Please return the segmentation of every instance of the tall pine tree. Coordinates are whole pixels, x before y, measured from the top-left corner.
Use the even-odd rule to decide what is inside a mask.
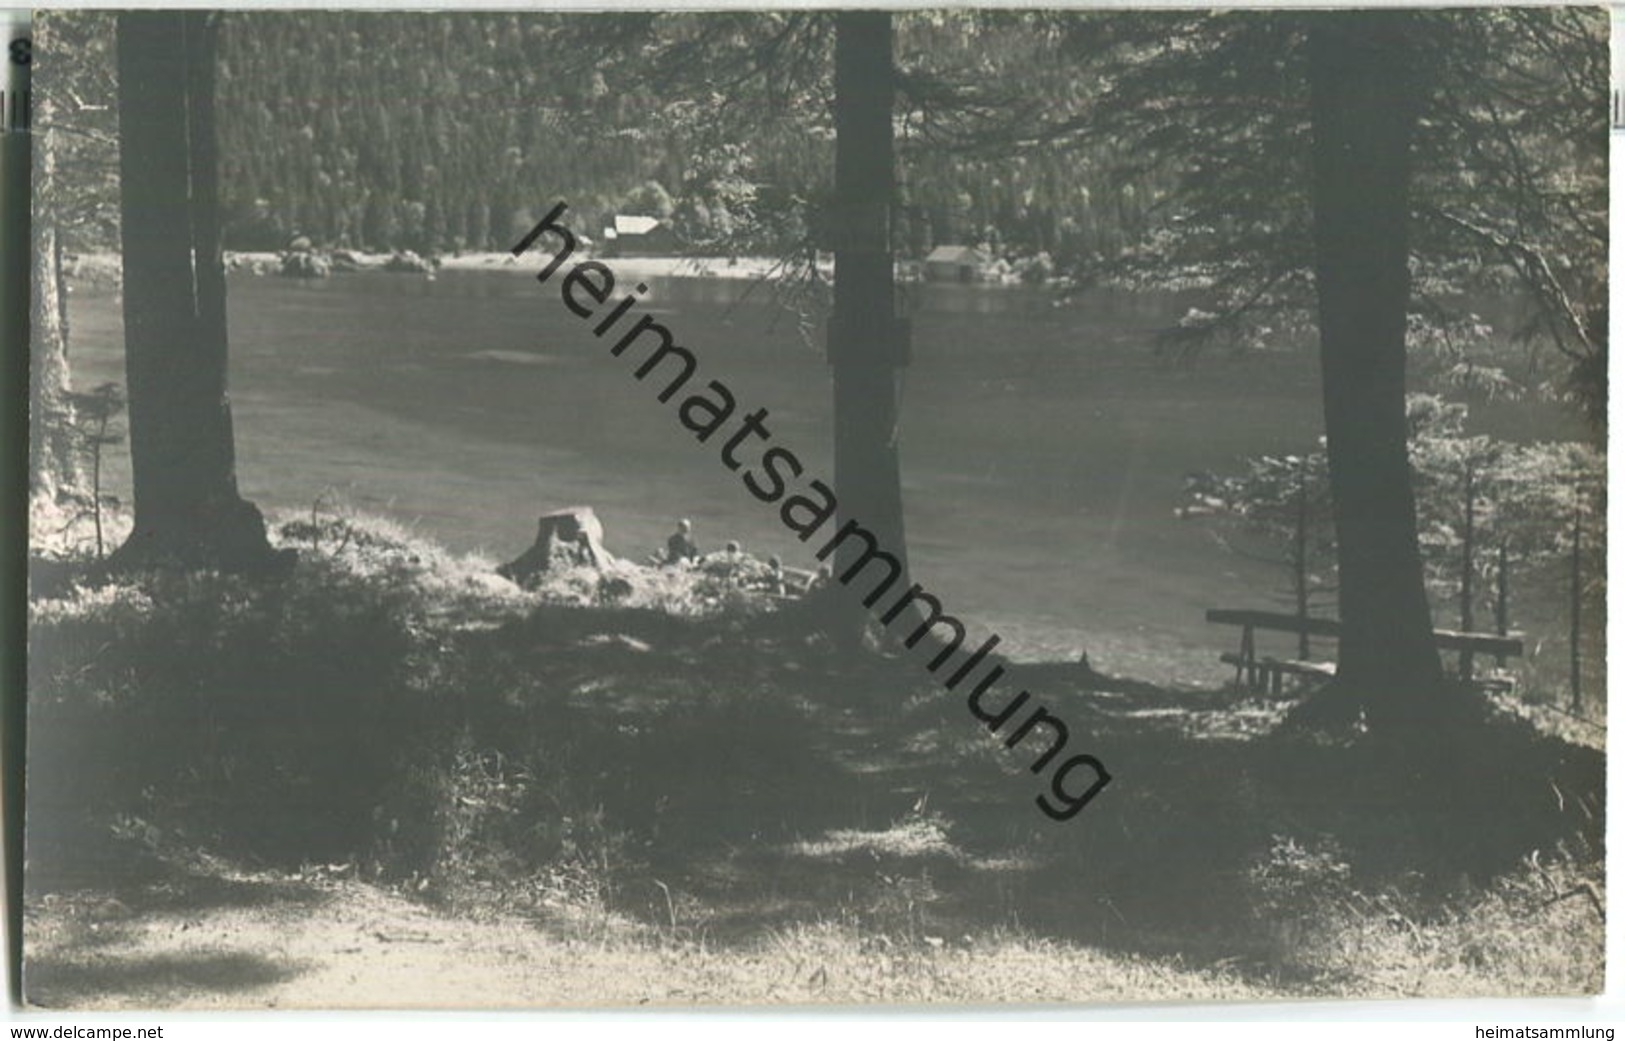
[[[1405,401],[1411,154],[1422,92],[1409,42],[1411,14],[1392,11],[1358,11],[1318,15],[1309,32],[1313,230],[1327,448],[1338,549],[1340,636],[1337,684],[1362,704],[1373,726],[1396,734],[1427,713],[1443,685],[1424,585],[1407,448]]]
[[[174,564],[244,570],[268,565],[274,557],[259,510],[238,495],[231,411],[227,391],[226,289],[220,237],[214,104],[214,66],[218,13],[144,11],[120,13],[118,27],[121,211],[129,423],[135,506],[134,530],[114,558],[119,565]]]

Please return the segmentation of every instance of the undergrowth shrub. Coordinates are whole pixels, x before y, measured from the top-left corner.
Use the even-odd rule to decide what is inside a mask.
[[[585,690],[552,677],[526,674],[524,657],[491,653],[491,644],[514,638],[509,632],[481,640],[481,652],[466,657],[487,693],[470,706],[452,759],[421,772],[404,798],[413,805],[434,807],[418,820],[432,832],[419,847],[430,855],[412,866],[428,893],[455,906],[515,911],[557,918],[565,910],[602,918],[628,908],[643,909],[646,894],[627,893],[645,884],[651,866],[717,841],[745,841],[763,829],[785,830],[781,812],[809,795],[821,797],[826,765],[810,748],[806,721],[796,707],[746,683],[730,684],[666,663],[629,668],[599,663]]]
[[[292,572],[269,582],[210,572],[106,575],[87,565],[33,602],[30,639],[32,779],[44,820],[99,821],[280,865],[351,863],[364,874],[466,906],[609,908],[618,878],[636,870],[645,851],[678,836],[712,834],[743,801],[785,798],[807,768],[806,732],[794,708],[767,698],[753,671],[760,652],[712,655],[703,670],[694,664],[695,646],[729,640],[754,611],[734,606],[724,576],[659,572],[629,599],[682,608],[627,605],[563,608],[490,574],[487,561],[453,555],[388,522],[356,517],[315,517],[284,522],[276,534],[302,552]],[[33,852],[50,855],[52,835],[35,830]]]
[[[464,734],[449,761],[435,765],[424,778],[416,808],[428,810],[418,820],[429,827],[431,839],[411,877],[423,894],[462,913],[517,913],[546,918],[561,926],[602,925],[610,918],[617,878],[639,867],[624,831],[611,825],[602,809],[578,794],[580,786],[561,776],[548,756],[508,756],[492,749],[476,747]]]
[[[1341,940],[1347,902],[1351,897],[1351,868],[1334,842],[1327,838],[1301,843],[1292,837],[1274,835],[1269,852],[1253,863],[1247,874],[1247,910],[1253,918],[1257,932],[1264,934],[1264,959],[1276,968],[1297,971],[1329,961],[1321,946]]]
[[[76,587],[62,600],[36,602],[30,636],[32,766],[36,790],[93,812],[139,812],[177,819],[234,849],[273,859],[340,856],[366,831],[382,793],[391,788],[399,759],[430,740],[442,723],[446,698],[435,682],[437,639],[424,627],[411,590],[404,583],[361,579],[307,559],[286,578],[267,584],[218,573],[140,574],[97,588]]]
[[[1254,865],[1251,909],[1268,940],[1258,955],[1274,976],[1313,981],[1326,991],[1401,996],[1503,996],[1510,993],[1576,994],[1596,992],[1602,986],[1603,909],[1600,865],[1559,852],[1549,865],[1536,855],[1482,887],[1463,884],[1441,898],[1431,880],[1414,874],[1359,886],[1333,843],[1325,840],[1303,844],[1278,836],[1269,854]]]

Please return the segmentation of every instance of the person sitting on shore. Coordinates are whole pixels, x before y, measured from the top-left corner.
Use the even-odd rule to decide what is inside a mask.
[[[666,566],[675,566],[698,557],[698,549],[691,536],[692,525],[688,518],[679,519],[676,531],[667,539],[667,556],[665,562]]]

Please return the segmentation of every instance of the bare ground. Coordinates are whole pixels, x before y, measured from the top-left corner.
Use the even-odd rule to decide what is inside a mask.
[[[744,948],[714,949],[701,942],[638,935],[630,925],[606,928],[597,939],[565,938],[520,919],[469,919],[440,914],[405,896],[353,880],[231,873],[156,881],[116,897],[91,891],[47,895],[31,913],[27,993],[34,1006],[88,1009],[189,1009],[678,1006],[847,1003],[1257,1000],[1275,995],[1215,972],[1013,938],[943,939],[907,946],[857,942],[843,925],[831,922],[798,927]]]

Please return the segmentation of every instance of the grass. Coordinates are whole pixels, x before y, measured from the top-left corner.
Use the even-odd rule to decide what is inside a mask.
[[[1120,778],[1073,822],[1056,826],[1029,804],[1041,785],[910,661],[837,654],[818,636],[813,604],[777,604],[750,592],[747,569],[679,571],[621,565],[612,576],[567,571],[528,591],[493,576],[493,561],[455,554],[377,518],[318,513],[281,518],[275,538],[301,551],[293,573],[268,585],[217,574],[100,575],[69,543],[44,551],[31,605],[30,906],[47,949],[77,965],[72,893],[116,892],[127,905],[164,886],[190,892],[235,870],[384,887],[460,921],[521,921],[564,943],[591,943],[684,984],[694,1000],[1167,1000],[1212,997],[1587,993],[1602,986],[1602,755],[1490,706],[1431,768],[1403,769],[1374,741],[1284,728],[1284,706],[1224,692],[1168,691],[1062,664],[1012,665],[1008,683],[1044,690]]]

